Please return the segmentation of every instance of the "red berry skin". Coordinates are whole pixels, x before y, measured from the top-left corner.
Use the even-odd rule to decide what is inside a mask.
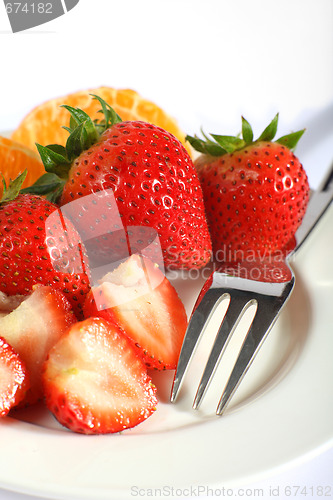
[[[157,404],[156,389],[147,373],[145,365],[133,348],[130,341],[117,325],[99,318],[89,318],[72,326],[51,349],[44,365],[43,378],[46,405],[61,424],[74,432],[85,434],[97,434],[116,433],[133,427],[142,422],[155,412]]]
[[[12,408],[22,401],[29,387],[29,375],[25,366],[25,365],[15,350],[8,344],[4,338],[0,337],[0,417],[6,416]]]
[[[113,190],[122,222],[125,228],[132,226],[148,226],[156,229],[160,240],[165,266],[176,268],[200,268],[207,264],[211,257],[211,243],[205,213],[201,187],[192,161],[188,153],[182,145],[173,135],[158,127],[147,123],[134,121],[117,123],[105,131],[98,142],[78,157],[72,165],[60,202],[61,206],[77,198],[105,189]],[[86,218],[83,223],[86,228],[89,224]]]
[[[89,273],[82,243],[78,234],[69,221],[65,221],[56,205],[39,196],[22,194],[15,199],[0,206],[0,290],[8,295],[30,294],[35,284],[49,285],[65,294],[79,319],[82,314],[82,306],[86,295],[90,288]]]
[[[297,158],[286,146],[271,142],[257,142],[233,153],[226,154],[216,159],[202,155],[196,160],[195,164],[203,190],[207,217],[212,239],[214,256],[217,261],[240,261],[249,258],[261,258],[285,250],[303,219],[309,199],[309,186],[306,172]]]

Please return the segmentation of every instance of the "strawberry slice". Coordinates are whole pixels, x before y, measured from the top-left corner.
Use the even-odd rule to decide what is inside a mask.
[[[151,260],[139,255],[134,254],[117,268],[103,277],[100,285],[91,290],[84,305],[84,317],[99,316],[117,323],[133,342],[148,367],[160,370],[167,369],[174,369],[176,366],[187,325],[187,319],[184,306],[175,289],[159,268]]]
[[[155,395],[156,389],[147,373],[145,365],[132,347],[131,342],[117,326],[101,318],[90,318],[73,325],[51,350],[44,367],[43,380],[47,406],[61,424],[73,431],[85,434],[101,434],[118,432],[135,426],[151,415],[155,410],[157,400]]]
[[[62,293],[47,286],[35,286],[34,291],[27,297],[18,296],[15,300],[12,296],[5,299],[2,293],[0,327],[1,334],[20,356],[27,368],[30,376],[31,386],[23,403],[32,404],[42,397],[41,369],[49,350],[72,323],[77,321],[70,304]],[[14,305],[14,309],[10,310]]]
[[[11,346],[6,341],[3,337],[0,337],[0,417],[6,416],[12,408],[22,401],[29,386],[29,377],[25,366],[19,356]]]

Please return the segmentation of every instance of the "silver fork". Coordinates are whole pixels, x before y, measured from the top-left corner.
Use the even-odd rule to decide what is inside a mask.
[[[202,288],[192,313],[184,339],[173,383],[171,395],[171,402],[175,402],[195,350],[214,313],[222,300],[229,297],[229,305],[217,333],[197,390],[193,405],[193,409],[198,409],[229,341],[236,329],[244,313],[251,305],[255,304],[257,308],[252,322],[247,332],[237,359],[224,389],[216,411],[216,415],[221,415],[230,401],[267,336],[291,294],[295,283],[295,276],[289,264],[292,256],[297,252],[319,221],[333,200],[333,164],[323,179],[319,188],[311,196],[306,213],[301,226],[296,233],[296,246],[283,261],[273,263],[281,271],[280,279],[275,281],[267,280],[267,263],[262,261],[255,263],[256,272],[260,271],[260,278],[254,280],[246,277],[247,269],[243,267],[243,277],[239,272],[239,268],[234,270],[217,268],[213,272]]]

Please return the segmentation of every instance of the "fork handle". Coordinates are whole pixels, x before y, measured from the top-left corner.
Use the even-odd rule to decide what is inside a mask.
[[[310,199],[306,212],[301,225],[296,233],[296,246],[292,253],[292,255],[299,250],[326,211],[330,205],[333,199],[333,163],[326,173],[318,189],[313,194]]]

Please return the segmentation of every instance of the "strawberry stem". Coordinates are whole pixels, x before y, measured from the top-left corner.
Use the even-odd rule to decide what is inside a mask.
[[[39,153],[45,169],[46,173],[41,177],[31,186],[22,190],[23,193],[32,193],[46,196],[47,199],[55,203],[60,196],[64,186],[68,178],[70,168],[73,162],[81,153],[90,148],[93,144],[97,142],[104,131],[122,120],[118,114],[99,96],[91,94],[93,99],[99,101],[101,108],[98,112],[104,116],[101,120],[92,120],[88,114],[81,109],[72,107],[67,105],[62,105],[70,114],[70,122],[69,127],[62,127],[70,133],[65,146],[54,144],[44,146],[36,144]]]
[[[277,114],[256,140],[253,140],[253,131],[249,122],[242,116],[242,139],[238,136],[227,136],[214,134],[206,135],[202,132],[204,139],[194,136],[187,135],[186,139],[192,146],[195,150],[203,154],[218,157],[228,153],[232,153],[240,150],[249,145],[260,142],[272,142],[277,132],[279,114]],[[279,138],[276,142],[287,147],[291,150],[294,150],[305,129],[289,134]]]
[[[277,113],[270,123],[264,130],[256,142],[264,141],[267,142],[271,142],[274,138],[277,132],[278,120],[279,116]]]
[[[253,131],[251,126],[249,122],[242,116],[242,134],[243,138],[247,145],[253,142]]]
[[[291,150],[295,149],[296,146],[300,138],[301,138],[305,131],[305,129],[302,129],[302,130],[280,137],[276,142],[280,144],[285,146]]]
[[[27,193],[40,195],[41,196],[45,196],[50,202],[56,203],[58,199],[61,195],[66,181],[59,178],[57,174],[51,173],[46,173],[40,177],[32,186],[20,190],[21,194],[27,194]]]
[[[17,176],[14,180],[10,180],[10,181],[7,187],[6,182],[2,174],[1,173],[2,177],[3,191],[2,196],[0,200],[0,204],[4,204],[15,199],[18,195],[20,192],[21,187],[27,175],[27,169],[25,169],[22,173]]]

